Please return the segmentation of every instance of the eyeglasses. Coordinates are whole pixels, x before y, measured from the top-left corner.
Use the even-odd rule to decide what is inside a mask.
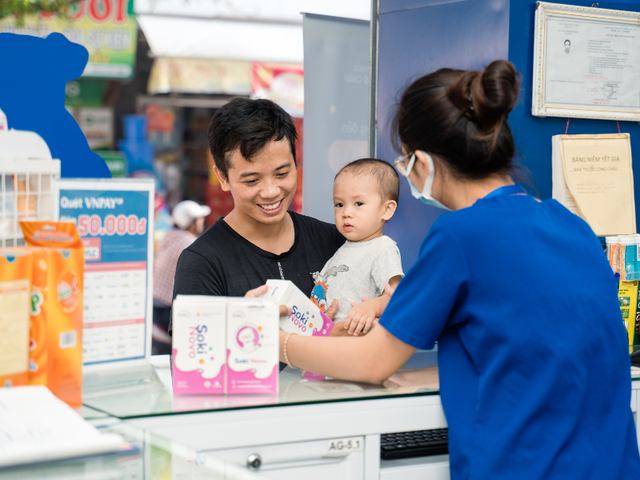
[[[415,161],[414,156],[415,156],[414,151],[410,153],[405,155],[398,156],[394,161],[394,165],[400,172],[403,176],[407,177],[410,173],[412,168]]]

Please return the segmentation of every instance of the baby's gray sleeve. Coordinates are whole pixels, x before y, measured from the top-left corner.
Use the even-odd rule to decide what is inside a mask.
[[[376,287],[379,292],[378,296],[382,294],[385,286],[389,281],[392,278],[396,276],[404,276],[402,268],[401,258],[399,250],[394,242],[393,242],[381,250],[373,265],[372,272],[372,276],[375,283]]]

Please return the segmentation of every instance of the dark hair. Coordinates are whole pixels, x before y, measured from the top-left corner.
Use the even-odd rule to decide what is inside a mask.
[[[357,160],[351,162],[345,166],[336,174],[336,178],[343,173],[350,173],[355,176],[364,175],[373,177],[377,182],[380,190],[380,194],[383,201],[392,200],[397,203],[399,198],[400,180],[395,168],[385,161],[372,158],[365,158]]]
[[[288,140],[293,158],[296,163],[296,151],[295,142],[297,138],[297,133],[290,115],[279,106],[270,100],[262,99],[253,100],[246,98],[235,98],[221,108],[213,115],[207,133],[210,150],[216,166],[223,175],[228,179],[228,171],[231,166],[230,156],[238,149],[243,157],[249,161],[263,149],[270,141],[281,141],[284,137]]]
[[[408,152],[421,150],[442,158],[454,175],[475,179],[483,178],[503,170],[511,171],[515,147],[511,131],[505,120],[517,101],[521,77],[511,62],[499,59],[487,66],[484,71],[443,69],[420,78],[411,84],[403,93],[392,124],[394,147],[401,150],[398,138]]]

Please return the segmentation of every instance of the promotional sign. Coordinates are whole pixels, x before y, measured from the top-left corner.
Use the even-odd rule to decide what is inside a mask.
[[[114,131],[113,127],[114,123],[113,112],[112,108],[78,108],[75,113],[75,117],[88,142],[89,146],[92,150],[100,148],[112,148],[114,140]]]
[[[299,66],[272,64],[268,64],[259,62],[254,62],[252,68],[252,89],[251,98],[264,98],[272,100],[279,105],[294,117],[302,118],[304,110],[304,91],[303,68]]]
[[[11,33],[34,36],[43,38],[54,32],[62,33],[70,41],[84,46],[89,51],[89,61],[82,75],[83,78],[127,79],[133,77],[137,40],[137,23],[131,14],[133,0],[81,0],[70,7],[69,19],[61,19],[51,15],[31,16],[24,17],[24,26],[17,26],[15,18],[9,17],[0,21],[0,33]]]
[[[338,18],[305,15],[303,21],[304,45],[304,91],[314,93],[305,97],[307,108],[304,123],[305,136],[304,153],[306,164],[304,175],[303,205],[305,214],[332,223],[334,222],[333,196],[333,181],[337,172],[348,163],[356,159],[369,157],[369,75],[370,35],[369,22]]]
[[[117,362],[144,361],[150,354],[152,315],[153,206],[154,181],[146,179],[116,179],[102,180],[64,179],[56,182],[55,188],[54,215],[62,221],[71,221],[75,223],[84,245],[85,252],[83,338],[83,365],[87,366]]]

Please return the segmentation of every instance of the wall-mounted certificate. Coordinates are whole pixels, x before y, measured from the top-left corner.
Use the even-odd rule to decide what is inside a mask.
[[[534,116],[543,116],[640,121],[640,12],[621,11],[537,2],[536,10],[533,92],[532,112]]]

